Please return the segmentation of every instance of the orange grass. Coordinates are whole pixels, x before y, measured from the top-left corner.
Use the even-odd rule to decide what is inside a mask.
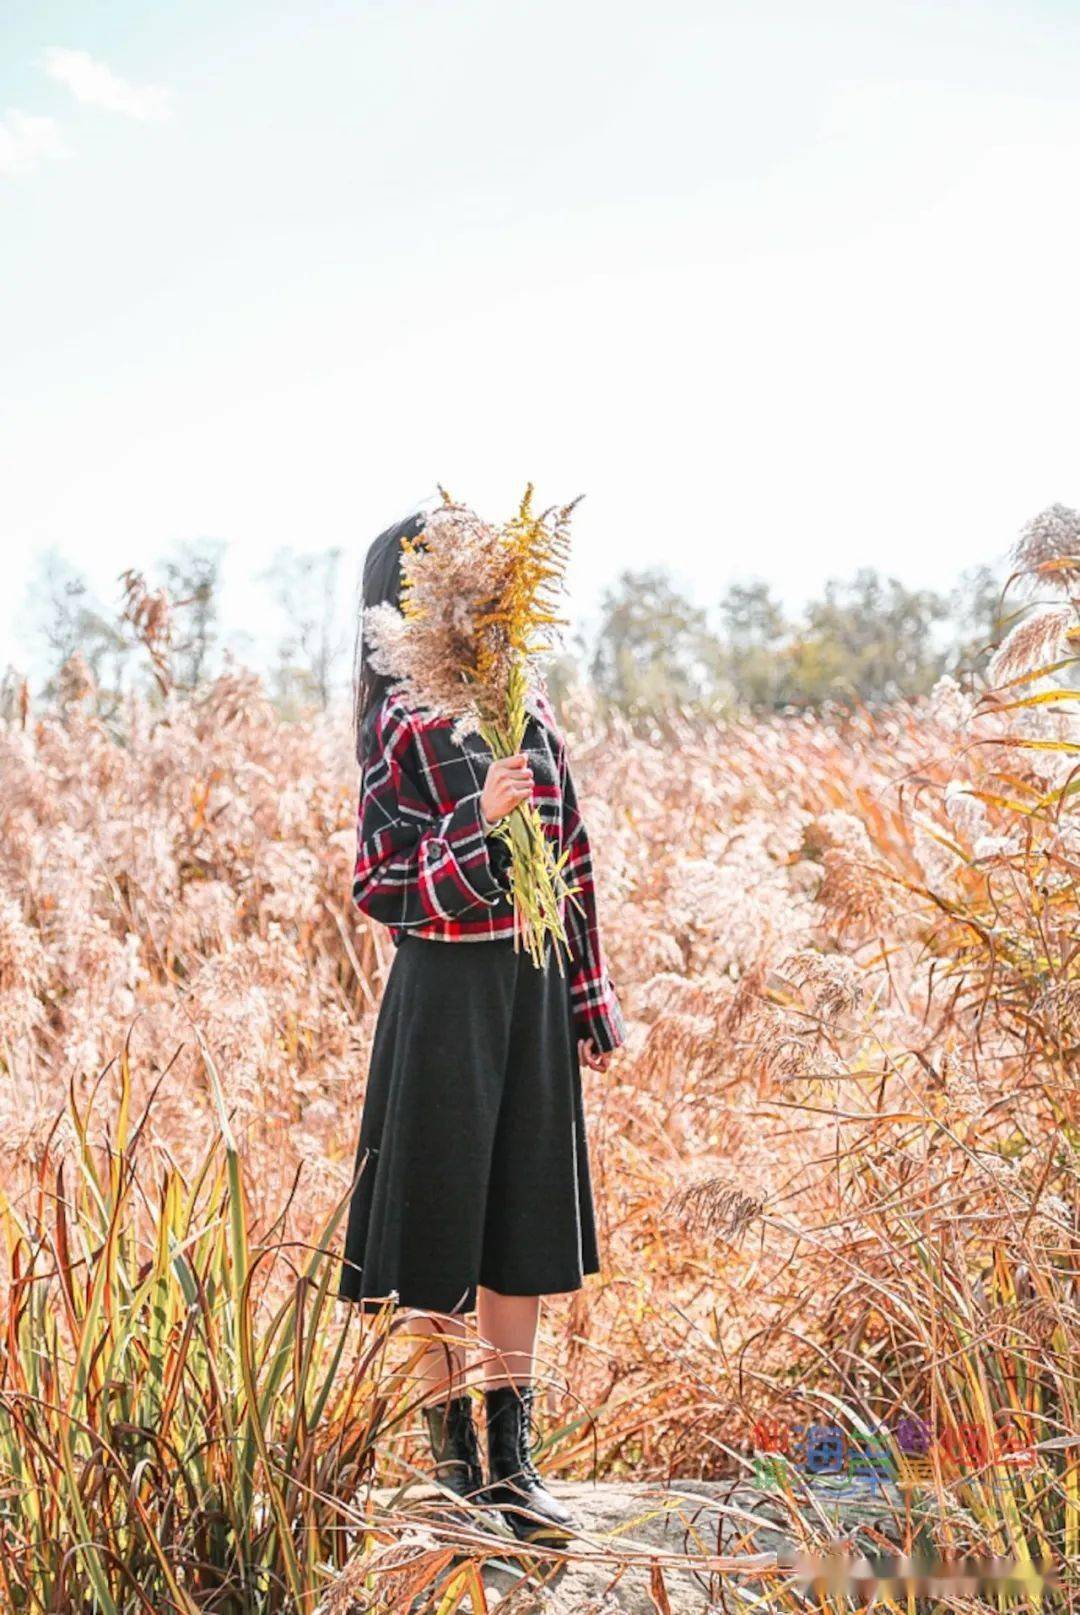
[[[938,1437],[921,1465],[889,1452],[902,1482],[901,1535],[930,1530],[944,1546],[1075,1565],[1080,1549],[1077,1094],[1080,1007],[1073,720],[1012,690],[981,709],[948,680],[918,708],[706,726],[687,715],[644,733],[598,714],[582,692],[564,713],[601,873],[602,920],[631,1038],[607,1076],[585,1075],[605,1272],[547,1308],[543,1340],[549,1474],[761,1478],[762,1429],[832,1420],[852,1436],[918,1416]],[[118,1611],[141,1608],[131,1576],[157,1576],[159,1609],[192,1541],[217,1560],[193,1607],[230,1609],[220,1578],[248,1574],[253,1609],[279,1609],[337,1572],[342,1500],[361,1478],[398,1482],[420,1450],[396,1362],[386,1391],[355,1367],[372,1344],[348,1309],[301,1277],[350,1183],[368,1046],[390,945],[347,909],[355,801],[347,737],[333,720],[284,724],[245,675],[154,707],[135,703],[107,729],[84,691],[1,732],[0,857],[0,1148],[6,1193],[7,1331],[0,1353],[0,1520],[13,1609],[82,1608],[103,1579]],[[122,1430],[156,1423],[166,1403],[177,1435],[204,1453],[203,1495],[165,1503],[152,1471],[169,1460],[145,1434],[148,1521],[132,1524],[140,1496]],[[478,1595],[467,1571],[445,1556],[424,1562],[445,1609]],[[293,1340],[279,1407],[264,1393],[278,1335]],[[73,1600],[52,1604],[25,1591],[37,1579]],[[270,1253],[241,1295],[252,1243]],[[794,1527],[812,1534],[813,1510],[794,1502]],[[20,1440],[35,1476],[10,1467]],[[255,1593],[254,1561],[274,1569]],[[140,1171],[129,1158],[136,1115]]]

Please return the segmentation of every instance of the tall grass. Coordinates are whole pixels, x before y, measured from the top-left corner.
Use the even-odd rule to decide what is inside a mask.
[[[127,1052],[82,1109],[72,1095],[73,1157],[61,1161],[46,1142],[22,1209],[0,1202],[9,1272],[0,1373],[0,1581],[4,1608],[14,1611],[99,1610],[109,1615],[142,1609],[192,1611],[309,1610],[362,1536],[361,1484],[369,1472],[376,1434],[400,1416],[407,1387],[380,1374],[392,1324],[374,1330],[360,1355],[347,1351],[348,1328],[327,1303],[334,1264],[324,1256],[343,1210],[335,1206],[313,1250],[273,1229],[252,1240],[239,1154],[226,1117],[190,1178],[146,1145],[146,1112],[134,1122]],[[285,1298],[267,1307],[264,1269],[276,1262],[289,1271]],[[94,1107],[105,1096],[112,1106],[106,1145],[90,1141]]]
[[[1080,1256],[1078,695],[1069,691],[1071,602],[1004,647],[983,694],[945,679],[927,701],[901,709],[714,724],[677,714],[647,733],[595,712],[583,691],[572,703],[573,754],[601,870],[601,917],[631,1040],[608,1074],[585,1079],[604,1274],[547,1307],[543,1340],[548,1473],[648,1479],[726,1477],[781,1499],[807,1540],[830,1530],[804,1492],[805,1426],[835,1425],[855,1463],[871,1440],[897,1483],[897,1537],[1061,1565],[1068,1597],[1080,1551]],[[390,948],[345,909],[355,810],[347,738],[333,721],[282,724],[245,676],[100,722],[83,679],[54,711],[17,717],[0,732],[0,1133],[8,1286],[0,1371],[0,1586],[16,1609],[311,1609],[347,1560],[359,1600],[385,1596],[373,1567],[476,1607],[475,1560],[399,1542],[360,1484],[404,1479],[420,1455],[395,1318],[362,1329],[330,1292],[340,1213],[351,1177],[367,1051]],[[921,1456],[897,1432],[924,1432]]]

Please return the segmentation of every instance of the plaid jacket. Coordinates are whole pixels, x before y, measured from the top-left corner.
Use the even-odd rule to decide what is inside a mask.
[[[480,812],[482,785],[493,754],[476,734],[458,745],[451,739],[452,720],[431,717],[425,709],[412,709],[391,691],[365,728],[353,898],[359,910],[389,926],[395,946],[406,932],[447,941],[481,941],[514,936],[513,907],[508,895],[508,852],[503,843],[484,834]],[[575,1027],[602,1051],[613,1050],[625,1041],[624,1018],[607,970],[600,939],[590,843],[578,806],[562,736],[547,697],[534,689],[522,748],[528,755],[534,779],[533,800],[557,851],[570,848],[564,871],[584,912],[565,902],[563,917],[570,946],[567,969]]]

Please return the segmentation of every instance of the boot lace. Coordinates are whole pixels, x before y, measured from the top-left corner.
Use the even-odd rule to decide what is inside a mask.
[[[523,1406],[520,1428],[519,1451],[520,1473],[535,1485],[542,1485],[542,1478],[533,1461],[532,1455],[541,1444],[541,1437],[536,1425],[533,1409],[533,1400],[530,1392],[522,1398]]]
[[[481,1466],[481,1458],[476,1429],[470,1417],[465,1425],[465,1448],[470,1469],[474,1472],[479,1473]]]

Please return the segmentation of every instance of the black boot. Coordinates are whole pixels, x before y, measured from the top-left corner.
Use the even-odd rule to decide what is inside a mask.
[[[467,1395],[423,1407],[423,1414],[435,1463],[435,1476],[441,1486],[464,1499],[476,1500],[483,1486],[483,1476],[477,1434],[473,1420],[471,1400]]]
[[[532,1386],[527,1384],[519,1390],[510,1385],[485,1391],[490,1482],[484,1500],[501,1511],[520,1541],[563,1541],[573,1534],[575,1523],[571,1514],[544,1486],[530,1456],[530,1427],[532,1403]]]

